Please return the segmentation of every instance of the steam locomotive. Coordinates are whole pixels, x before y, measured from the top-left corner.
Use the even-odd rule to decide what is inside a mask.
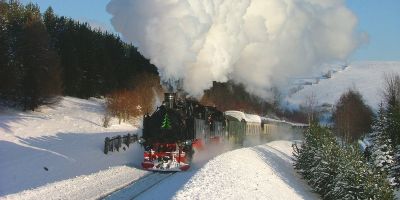
[[[146,114],[143,120],[143,126],[142,143],[145,149],[142,165],[144,169],[155,171],[184,171],[188,170],[194,153],[194,149],[199,149],[203,148],[205,143],[210,142],[218,142],[224,137],[225,119],[223,112],[219,111],[214,107],[201,105],[199,102],[181,97],[176,93],[165,93],[162,105],[157,108],[155,112],[150,115]]]

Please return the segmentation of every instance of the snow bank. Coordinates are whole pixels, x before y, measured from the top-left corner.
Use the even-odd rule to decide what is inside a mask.
[[[101,123],[103,109],[101,100],[84,100],[67,97],[54,107],[43,107],[40,112],[23,113],[9,110],[0,114],[0,199],[98,199],[150,173],[137,168],[142,159],[142,148],[138,145],[134,145],[124,151],[113,152],[109,155],[102,154],[104,138],[129,133],[139,133],[138,129],[128,124],[115,125],[110,128],[102,128]],[[140,196],[139,199],[249,199],[318,199],[293,170],[291,158],[291,142],[285,141],[276,141],[264,145],[230,151],[230,145],[217,145],[196,153],[192,167],[189,171],[175,174]]]
[[[7,195],[42,186],[54,182],[99,172],[113,166],[132,165],[138,164],[142,157],[142,148],[138,145],[133,145],[125,151],[115,152],[108,155],[103,154],[104,138],[119,135],[124,135],[128,133],[139,133],[138,129],[128,124],[114,125],[109,128],[102,127],[102,120],[104,108],[101,100],[95,99],[85,100],[69,97],[65,97],[59,104],[49,107],[42,107],[36,112],[27,113],[9,110],[0,114],[0,196]]]
[[[303,182],[298,174],[294,171],[291,158],[292,156],[291,142],[287,141],[276,141],[267,144],[249,148],[243,148],[228,152],[216,157],[194,172],[189,172],[177,174],[153,189],[143,195],[138,199],[155,199],[160,198],[171,199],[278,199],[319,199],[317,195],[311,192],[311,189]],[[177,192],[170,192],[175,190]]]
[[[97,199],[103,197],[117,189],[121,188],[130,183],[149,173],[145,171],[125,166],[121,166],[119,167],[115,167],[105,170],[89,175],[85,175],[70,179],[65,180],[58,182],[45,185],[38,188],[6,196],[4,198],[9,200],[40,199],[44,199],[48,200],[55,199]],[[0,199],[3,199],[1,196]]]

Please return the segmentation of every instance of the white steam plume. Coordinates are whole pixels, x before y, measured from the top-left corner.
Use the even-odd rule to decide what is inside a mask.
[[[182,79],[185,90],[194,96],[202,96],[203,90],[211,87],[213,81],[224,82],[230,79],[245,85],[248,91],[262,97],[266,97],[271,86],[281,84],[287,77],[305,74],[322,63],[346,59],[349,54],[359,45],[359,36],[355,31],[357,19],[345,5],[344,0],[111,0],[107,8],[108,12],[113,15],[112,24],[116,31],[120,32],[125,40],[133,43],[145,57],[158,67],[163,79]]]

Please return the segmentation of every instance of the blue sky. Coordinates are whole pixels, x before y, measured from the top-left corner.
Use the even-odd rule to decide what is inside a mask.
[[[351,57],[350,60],[366,60],[389,61],[400,61],[400,0],[347,0],[346,2],[349,7],[359,19],[359,25],[358,30],[367,33],[369,37],[369,41],[358,49]],[[57,14],[70,17],[81,21],[85,21],[94,26],[110,31],[114,31],[110,23],[111,16],[106,11],[106,6],[110,0],[32,0],[32,1],[40,6],[43,12],[48,6],[52,6]],[[22,0],[23,4],[31,1],[31,0]]]
[[[355,13],[359,21],[359,30],[368,33],[369,39],[369,43],[358,49],[353,56],[353,59],[358,60],[395,60],[400,61],[400,0],[347,0],[347,4],[351,10]]]

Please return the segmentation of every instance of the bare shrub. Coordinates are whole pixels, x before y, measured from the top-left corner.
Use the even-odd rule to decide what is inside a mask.
[[[133,78],[134,81],[132,82],[133,86],[134,84],[133,91],[131,98],[134,98],[138,105],[134,108],[140,112],[137,114],[141,114],[152,112],[154,109],[154,101],[156,96],[160,97],[162,96],[164,91],[163,90],[161,85],[160,84],[160,80],[158,76],[152,74],[146,73],[142,73]]]
[[[400,100],[400,78],[399,74],[395,74],[391,73],[392,74],[385,74],[384,79],[384,92],[383,90],[384,101],[386,105],[391,105],[398,104]]]
[[[130,119],[153,111],[154,107],[154,99],[156,95],[160,95],[162,92],[162,88],[159,83],[159,77],[154,75],[143,73],[133,78],[132,85],[133,85],[132,89],[127,89],[115,91],[106,96],[106,104],[107,112],[113,116],[118,117],[119,123],[128,121]]]
[[[318,101],[316,97],[315,93],[311,93],[311,94],[306,96],[305,102],[300,106],[300,108],[303,112],[307,114],[307,122],[310,124],[318,121],[320,111],[319,110],[318,105]]]
[[[103,121],[103,127],[108,128],[110,125],[111,117],[110,113],[106,111],[104,114],[102,121]]]
[[[348,142],[352,142],[356,140],[361,136],[371,131],[371,127],[373,119],[373,113],[370,107],[364,103],[363,99],[360,93],[354,89],[350,89],[342,95],[336,105],[336,108],[333,114],[334,129],[339,136],[341,136],[344,141]]]

